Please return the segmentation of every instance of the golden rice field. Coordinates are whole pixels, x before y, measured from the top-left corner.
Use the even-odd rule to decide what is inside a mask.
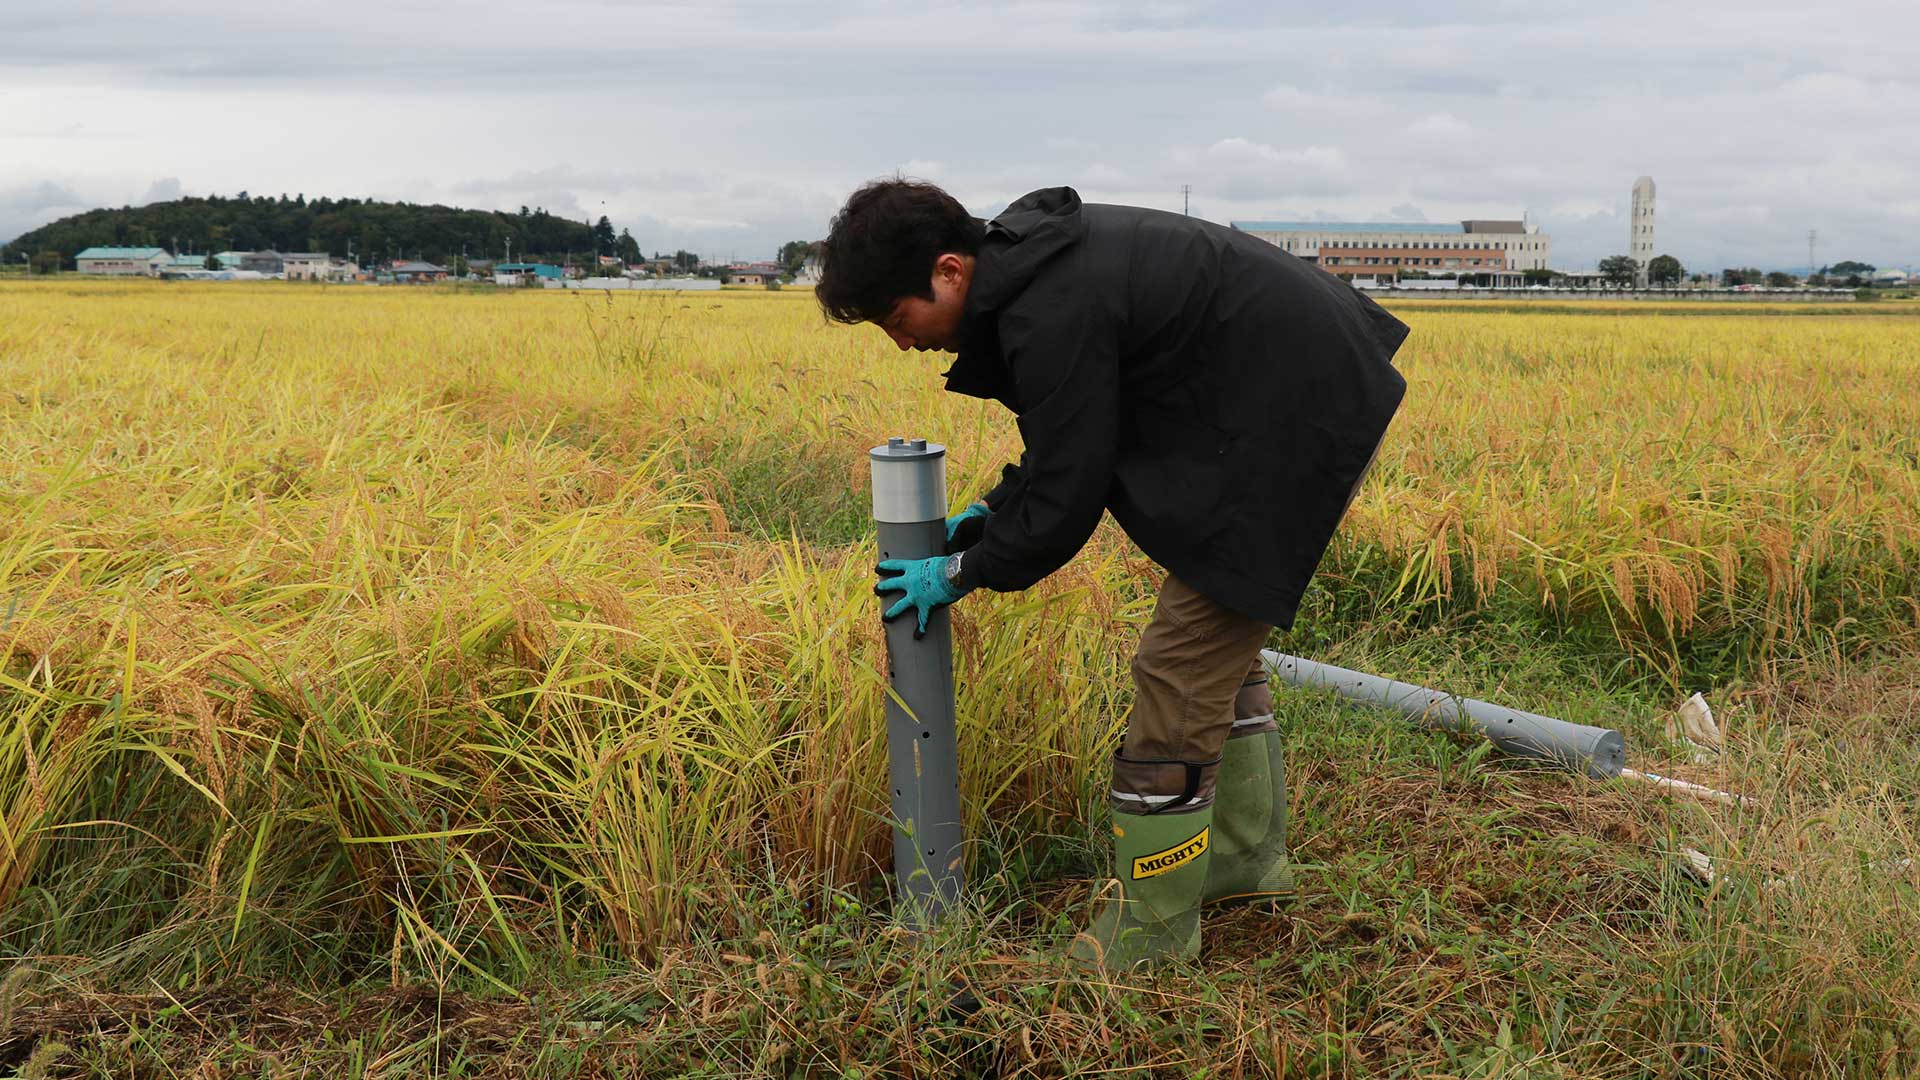
[[[1109,522],[1070,566],[1028,594],[970,597],[954,609],[963,777],[980,905],[945,936],[914,944],[886,931],[873,872],[887,860],[884,729],[864,450],[892,433],[946,442],[954,504],[982,492],[1019,443],[1000,407],[940,392],[940,362],[896,352],[878,331],[825,324],[804,291],[655,294],[85,282],[0,282],[0,949],[24,973],[0,986],[0,1060],[28,1002],[268,984],[433,986],[512,1029],[553,1019],[521,998],[545,986],[605,1039],[563,1062],[493,1045],[492,1071],[448,1072],[444,1046],[396,1020],[360,1075],[736,1075],[823,1075],[859,1059],[890,1075],[957,1075],[918,1035],[931,987],[958,976],[999,994],[972,1024],[1000,1074],[1068,1075],[1075,1060],[1181,1074],[1217,1060],[1229,1075],[1391,1075],[1395,1059],[1454,1075],[1874,1075],[1920,1067],[1920,910],[1911,869],[1875,874],[1913,854],[1920,612],[1920,305],[1823,310],[1405,305],[1407,401],[1285,648],[1628,730],[1633,760],[1679,771],[1660,718],[1694,689],[1738,723],[1727,756],[1699,778],[1765,796],[1764,808],[1728,813],[1515,769],[1319,700],[1289,701],[1300,857],[1328,875],[1288,921],[1226,923],[1202,971],[1165,977],[1156,993],[1065,978],[1053,961],[1096,877],[1103,762],[1126,719],[1128,659],[1158,573]],[[108,1039],[74,1058],[101,1075],[153,1074],[204,1059]],[[1735,866],[1703,901],[1667,857],[1685,841]],[[167,1044],[208,1052],[203,1022]]]

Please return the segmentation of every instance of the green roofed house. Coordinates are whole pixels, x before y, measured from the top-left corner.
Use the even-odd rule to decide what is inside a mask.
[[[524,262],[500,262],[492,267],[494,284],[512,286],[547,281],[560,282],[564,280],[564,273],[560,267],[552,264]]]
[[[88,247],[75,256],[78,272],[92,274],[157,276],[162,267],[170,265],[173,257],[164,249],[157,247]]]

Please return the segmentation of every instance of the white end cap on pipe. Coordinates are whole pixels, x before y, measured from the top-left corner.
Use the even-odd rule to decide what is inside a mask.
[[[873,516],[877,522],[911,524],[944,519],[946,515],[944,463],[946,448],[940,444],[930,444],[926,440],[891,437],[885,445],[873,447],[869,454],[872,471]]]

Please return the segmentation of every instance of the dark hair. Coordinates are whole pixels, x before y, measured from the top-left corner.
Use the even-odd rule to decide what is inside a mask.
[[[957,200],[934,184],[897,177],[872,181],[855,191],[832,221],[821,249],[821,276],[815,295],[827,317],[842,323],[884,320],[899,300],[909,296],[931,299],[933,263],[943,253],[977,254],[984,234],[984,224],[971,216]]]

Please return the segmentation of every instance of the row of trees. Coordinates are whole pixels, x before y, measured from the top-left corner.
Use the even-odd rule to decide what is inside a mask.
[[[704,267],[698,254],[682,249],[648,258],[628,229],[617,229],[605,214],[591,224],[554,215],[543,208],[523,206],[515,213],[374,200],[253,196],[243,191],[233,197],[191,197],[139,207],[103,208],[74,215],[26,233],[0,248],[0,264],[29,263],[34,274],[73,268],[76,253],[92,246],[164,247],[176,253],[240,250],[316,251],[368,265],[395,259],[420,259],[445,265],[462,274],[470,260],[510,257],[517,261],[545,261],[592,273],[597,256],[615,256],[624,264],[659,262],[672,273],[724,273],[724,269]],[[819,246],[815,241],[790,241],[780,247],[778,260],[789,276],[797,274]]]
[[[473,257],[501,258],[511,249],[513,257],[559,261],[569,255],[611,254],[633,263],[643,258],[639,245],[626,230],[616,231],[606,216],[591,225],[525,206],[514,213],[374,200],[252,196],[243,191],[236,196],[191,197],[139,207],[101,208],[68,217],[24,234],[0,248],[0,260],[17,264],[25,257],[55,251],[69,268],[76,253],[90,246],[161,246],[178,253],[241,250],[317,251],[366,263],[402,257],[446,263],[464,252]]]
[[[1686,276],[1684,267],[1677,258],[1670,255],[1659,255],[1648,261],[1646,269],[1648,283],[1656,287],[1667,287],[1678,285]],[[1614,255],[1601,260],[1597,268],[1605,281],[1610,285],[1629,286],[1635,282],[1639,273],[1639,264],[1629,255]]]
[[[1846,260],[1822,268],[1810,275],[1809,284],[1819,286],[1826,285],[1858,288],[1868,284],[1870,276],[1878,269],[1873,265],[1858,261]]]
[[[1783,271],[1765,271],[1752,267],[1723,268],[1719,276],[1720,284],[1727,287],[1760,286],[1771,288],[1791,288],[1802,284],[1799,278]],[[1866,284],[1865,275],[1871,274],[1875,268],[1867,264],[1849,261],[1835,264],[1809,276],[1805,283],[1813,287],[1835,286],[1859,287]],[[1659,255],[1647,263],[1648,284],[1658,287],[1674,286],[1686,279],[1686,271],[1678,260],[1668,255]],[[1637,275],[1637,264],[1630,256],[1617,255],[1601,260],[1598,269],[1608,284],[1623,286],[1633,283]],[[1708,275],[1700,274],[1691,279],[1701,284],[1711,280]]]
[[[817,258],[822,248],[822,241],[801,241],[795,240],[781,245],[778,251],[776,260],[789,278],[798,275],[810,258]]]
[[[1800,284],[1799,279],[1792,275],[1781,271],[1766,271],[1753,267],[1722,268],[1720,282],[1723,286],[1734,287],[1747,286],[1777,288],[1791,288]]]
[[[1722,286],[1762,286],[1770,288],[1793,288],[1803,283],[1792,274],[1745,267],[1722,269],[1718,279]],[[1842,262],[1824,268],[1806,279],[1805,284],[1814,287],[1862,287],[1875,269],[1872,265],[1855,262]],[[1690,278],[1679,260],[1669,255],[1659,255],[1647,264],[1647,278],[1650,285],[1657,287],[1672,287],[1689,280],[1695,284],[1710,284],[1714,279],[1711,274],[1697,273]],[[1602,278],[1609,286],[1630,287],[1636,282],[1638,265],[1629,255],[1614,255],[1602,260],[1597,267]],[[1529,269],[1521,273],[1528,285],[1551,285],[1564,281],[1566,274],[1548,269]],[[1461,274],[1449,273],[1433,275],[1417,270],[1409,270],[1400,275],[1406,279],[1474,277],[1471,273]]]

